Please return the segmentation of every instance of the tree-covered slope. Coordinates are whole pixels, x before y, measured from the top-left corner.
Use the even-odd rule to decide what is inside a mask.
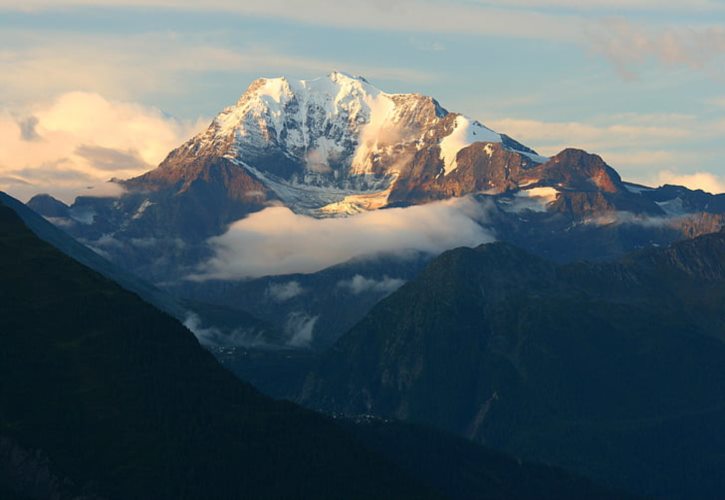
[[[308,378],[300,400],[315,408],[351,414],[365,413],[423,423],[445,429],[519,456],[568,468],[609,484],[651,495],[715,497],[725,489],[725,434],[721,432],[725,400],[725,233],[716,233],[661,249],[643,252],[612,263],[554,265],[503,243],[454,250],[441,255],[417,278],[380,303],[334,346]]]
[[[290,403],[269,400],[222,368],[178,322],[101,275],[77,263],[34,235],[12,209],[0,204],[0,499],[82,499],[366,498],[540,498],[543,490],[553,498],[616,498],[616,494],[561,470],[519,462],[440,432],[391,423],[367,425],[326,418]]]
[[[359,498],[425,496],[430,493],[374,453],[368,451],[334,423],[290,403],[271,401],[224,370],[182,325],[105,278],[75,262],[34,236],[10,208],[0,206],[0,436],[9,457],[27,456],[27,460],[6,460],[0,470],[9,490],[24,485],[23,494],[41,491],[61,495],[92,494],[107,498],[146,498],[355,497]]]

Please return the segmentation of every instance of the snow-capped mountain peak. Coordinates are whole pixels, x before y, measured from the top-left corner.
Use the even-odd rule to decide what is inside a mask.
[[[494,143],[503,150],[520,156],[525,164],[538,164],[547,160],[520,144],[463,115],[448,112],[433,98],[414,93],[406,94],[385,93],[363,78],[340,72],[333,72],[323,77],[310,80],[295,80],[284,77],[255,79],[237,102],[217,115],[207,130],[193,138],[170,156],[170,168],[177,169],[192,164],[199,158],[223,158],[245,169],[274,192],[277,197],[299,210],[325,213],[366,209],[373,194],[374,206],[386,203],[397,182],[423,167],[420,162],[425,162],[426,175],[415,174],[419,180],[434,179],[451,179],[444,182],[458,182],[450,176],[459,166],[459,153],[477,143],[488,143],[487,148],[480,153],[492,157]],[[348,206],[347,200],[353,200],[354,207]],[[439,185],[442,192],[452,190]]]

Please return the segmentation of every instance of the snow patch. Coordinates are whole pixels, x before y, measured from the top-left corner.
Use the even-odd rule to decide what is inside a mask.
[[[371,193],[355,194],[345,196],[342,200],[325,205],[320,209],[320,213],[324,215],[340,216],[341,215],[352,215],[372,210],[376,210],[382,208],[387,205],[390,193],[390,189]]]
[[[506,200],[503,209],[508,212],[519,213],[526,211],[541,212],[546,212],[550,204],[556,200],[559,193],[557,189],[550,187],[534,187],[536,188],[524,189],[519,191],[514,194],[513,198]]]
[[[447,175],[457,168],[457,154],[464,148],[476,142],[502,142],[501,136],[476,121],[472,121],[465,116],[459,115],[455,120],[452,132],[440,141],[439,146],[441,151],[440,156],[444,163],[444,175]]]
[[[154,203],[147,199],[147,200],[143,201],[141,205],[138,208],[132,217],[135,220],[141,218],[146,210],[147,209],[154,204]]]

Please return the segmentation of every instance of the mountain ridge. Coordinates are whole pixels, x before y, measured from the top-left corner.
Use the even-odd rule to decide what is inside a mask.
[[[363,431],[285,402],[271,400],[226,372],[180,323],[99,274],[75,261],[36,235],[15,211],[4,198],[0,200],[0,462],[0,496],[11,499],[48,498],[63,500],[130,498],[288,498],[292,497],[341,498],[477,498],[493,490],[523,498],[537,498],[541,489],[557,496],[621,497],[586,480],[557,469],[518,461],[472,445],[459,455],[460,442],[440,432],[418,430],[397,424],[407,435],[395,452],[376,443],[389,438],[374,428]],[[470,476],[449,465],[438,466],[425,459],[433,436],[436,454],[464,461]]]
[[[342,413],[362,413],[417,422],[447,430],[519,456],[558,465],[649,497],[679,498],[689,495],[716,499],[723,486],[718,470],[723,440],[712,435],[725,413],[725,379],[719,369],[725,362],[725,232],[721,231],[659,249],[646,249],[616,261],[557,265],[502,242],[447,251],[434,260],[420,275],[380,302],[327,352],[309,374],[297,400],[316,409]]]

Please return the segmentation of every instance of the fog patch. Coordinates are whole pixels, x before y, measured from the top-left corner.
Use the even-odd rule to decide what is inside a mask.
[[[75,221],[69,218],[65,217],[60,217],[44,216],[44,218],[54,225],[63,228],[69,228],[75,226]]]
[[[308,347],[311,343],[313,339],[314,329],[319,316],[311,316],[303,312],[296,311],[290,314],[284,329],[289,339],[287,344],[292,347]]]
[[[314,147],[308,150],[305,156],[305,162],[308,169],[313,172],[323,174],[327,174],[332,172],[331,164],[338,161],[341,154],[341,150],[334,140],[327,138],[318,138]]]
[[[588,219],[586,223],[599,226],[612,225],[636,225],[644,227],[664,227],[672,224],[678,217],[656,216],[652,216],[624,211],[617,211],[594,218]]]
[[[92,245],[108,248],[123,248],[123,243],[115,238],[109,234],[105,234],[90,243],[94,244]]]
[[[351,293],[357,295],[369,292],[381,293],[387,295],[395,291],[405,283],[405,280],[385,276],[380,280],[376,280],[371,278],[367,278],[359,274],[348,280],[342,280],[337,283],[337,287],[345,289]]]
[[[277,302],[284,302],[305,293],[306,290],[296,281],[291,281],[286,283],[270,283],[265,293],[268,297]]]
[[[264,331],[253,329],[255,328],[239,328],[235,329],[230,332],[225,332],[215,326],[205,327],[200,317],[195,313],[188,311],[183,323],[185,327],[191,331],[202,345],[209,347],[236,346],[241,347],[265,347],[269,346],[268,342],[264,339]]]
[[[139,248],[146,248],[146,249],[155,247],[159,243],[157,239],[153,237],[147,237],[145,238],[130,238],[129,243],[133,246]]]

